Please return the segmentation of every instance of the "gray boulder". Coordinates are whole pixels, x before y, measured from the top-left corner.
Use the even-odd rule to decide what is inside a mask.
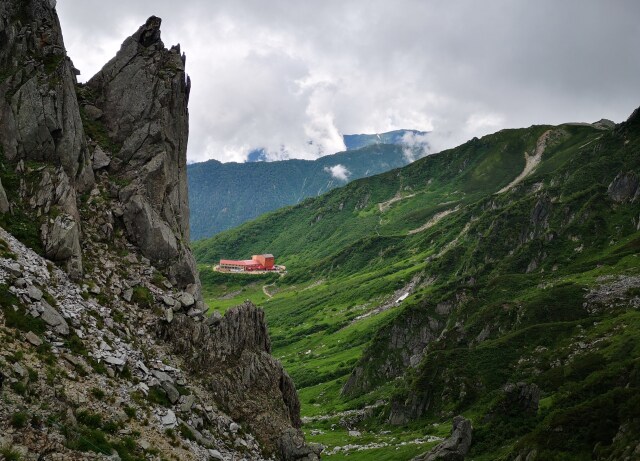
[[[41,231],[45,248],[45,253],[46,257],[54,261],[67,263],[67,271],[72,278],[80,278],[82,274],[82,267],[81,250],[79,241],[80,235],[80,230],[77,222],[70,216],[66,214],[61,214],[54,219],[48,221],[42,225]]]
[[[164,381],[160,383],[163,390],[164,390],[167,396],[167,397],[172,404],[176,404],[179,400],[180,398],[180,394],[178,390],[169,382],[168,381]]]
[[[317,444],[306,444],[304,439],[299,432],[294,429],[287,429],[282,435],[279,440],[279,447],[281,459],[285,461],[315,461],[320,460],[320,454],[322,450],[321,446]]]
[[[96,146],[93,155],[93,170],[99,170],[105,168],[109,166],[111,162],[111,158],[100,146]]]
[[[461,416],[456,416],[453,421],[452,433],[451,436],[442,442],[427,453],[416,457],[411,461],[434,461],[438,460],[447,461],[463,461],[467,454],[471,445],[472,437],[472,426],[469,420]]]
[[[38,288],[37,287],[32,285],[28,287],[27,292],[29,298],[35,301],[39,301],[41,300],[43,296],[43,292]]]
[[[186,307],[190,307],[194,305],[196,301],[191,293],[183,292],[180,296],[179,300],[182,306]]]
[[[43,309],[41,316],[45,323],[51,327],[52,327],[55,332],[64,336],[68,335],[70,330],[68,325],[66,321],[58,311],[50,305],[44,300],[41,300],[40,302]]]

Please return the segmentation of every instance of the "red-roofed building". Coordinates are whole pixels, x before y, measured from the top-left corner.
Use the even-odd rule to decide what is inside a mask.
[[[236,272],[254,271],[271,270],[275,270],[275,259],[273,255],[269,254],[265,254],[261,255],[253,255],[251,260],[231,260],[221,259],[219,265],[220,269]]]
[[[264,267],[265,270],[271,270],[274,268],[275,262],[274,256],[271,254],[264,254],[260,255],[254,255],[252,256],[252,260],[257,262]]]

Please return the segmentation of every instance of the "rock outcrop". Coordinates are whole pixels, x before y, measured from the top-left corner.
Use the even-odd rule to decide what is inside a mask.
[[[65,215],[58,220],[39,219],[42,240],[46,242],[47,255],[63,264],[70,275],[79,278],[82,273],[82,259],[79,241],[81,229],[75,194],[87,191],[95,181],[75,90],[75,69],[65,50],[58,18],[52,2],[8,0],[0,3],[0,117],[0,149],[6,159],[14,164],[21,162],[35,162],[38,166],[29,178],[22,178],[21,199],[29,202],[37,190],[40,196],[39,202],[47,202],[46,209],[37,203],[31,205],[35,216],[40,217],[49,213],[51,207],[57,207]],[[51,188],[44,190],[36,185],[47,180],[47,174],[58,178],[55,191]]]
[[[185,55],[180,53],[179,45],[166,49],[160,38],[160,18],[152,16],[135,34],[125,40],[116,56],[95,75],[81,92],[83,99],[83,110],[93,125],[103,129],[108,140],[104,146],[96,145],[93,157],[95,170],[106,168],[122,186],[116,192],[122,207],[122,217],[129,239],[157,266],[164,268],[171,281],[183,287],[192,284],[199,285],[195,262],[189,249],[189,213],[186,171],[186,153],[188,133],[188,104],[190,81],[184,71]],[[111,148],[110,159],[103,148]]]
[[[76,71],[65,50],[59,21],[52,2],[11,0],[0,4],[0,107],[0,150],[20,176],[20,199],[39,231],[45,256],[61,264],[76,280],[82,276],[81,238],[83,234],[79,210],[79,196],[93,190],[96,172],[107,172],[111,184],[110,193],[129,239],[179,287],[195,286],[196,299],[200,302],[199,285],[195,262],[189,249],[189,215],[186,172],[186,150],[188,134],[188,102],[190,83],[184,71],[185,58],[178,45],[167,51],[160,39],[160,18],[152,17],[132,36],[125,40],[119,53],[85,86],[76,84]],[[0,211],[8,212],[9,202],[0,194]]]
[[[434,461],[438,460],[447,461],[463,461],[468,452],[471,445],[472,437],[472,426],[469,420],[461,416],[456,416],[453,421],[452,433],[450,437],[445,440],[427,453],[416,457],[411,461]]]
[[[433,315],[425,315],[419,310],[408,310],[402,314],[398,321],[386,328],[383,333],[389,338],[376,353],[376,357],[383,357],[383,362],[371,367],[371,363],[374,359],[369,356],[364,356],[358,363],[345,383],[341,391],[343,395],[353,396],[370,390],[376,383],[398,377],[409,367],[414,368],[419,364],[428,345],[438,338],[444,327],[443,315],[434,310]]]
[[[528,414],[537,414],[541,392],[539,387],[535,384],[520,382],[518,383],[508,383],[503,387],[504,398],[500,406],[503,414],[513,414],[517,415]]]
[[[175,351],[187,357],[188,365],[193,371],[205,376],[210,388],[220,403],[234,419],[245,421],[267,449],[272,453],[279,452],[283,460],[316,459],[315,448],[305,445],[300,430],[300,405],[293,382],[280,363],[270,355],[271,347],[263,311],[248,302],[240,306],[230,309],[223,318],[213,318],[207,323],[195,322],[186,315],[176,315],[171,323],[165,322],[160,325],[160,335],[170,342]]]
[[[0,213],[6,213],[10,211],[10,204],[8,200],[8,198],[4,189],[0,180]]]
[[[611,200],[618,203],[621,203],[629,201],[634,201],[640,197],[640,180],[635,172],[632,171],[628,172],[620,172],[608,186],[608,194]]]

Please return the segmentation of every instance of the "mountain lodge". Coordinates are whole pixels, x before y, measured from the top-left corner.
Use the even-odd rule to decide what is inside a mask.
[[[275,263],[275,257],[271,254],[262,254],[260,255],[253,255],[251,260],[230,260],[220,259],[219,269],[226,270],[236,272],[263,271],[269,271],[276,270]]]

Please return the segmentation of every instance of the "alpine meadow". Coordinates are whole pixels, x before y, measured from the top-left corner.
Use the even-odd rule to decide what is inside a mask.
[[[623,123],[570,124],[505,130],[422,159],[406,167],[355,182],[324,195],[278,211],[194,245],[208,305],[222,310],[247,298],[263,305],[272,334],[274,354],[281,360],[299,389],[307,439],[325,444],[332,459],[407,459],[426,451],[424,435],[447,436],[452,418],[460,413],[474,423],[470,459],[628,459],[638,443],[640,349],[635,339],[639,333],[640,265],[637,260],[640,241],[639,186],[640,110]],[[290,269],[286,276],[261,279],[212,273],[207,267],[225,254],[252,254],[268,248]],[[348,431],[361,433],[355,441]]]

